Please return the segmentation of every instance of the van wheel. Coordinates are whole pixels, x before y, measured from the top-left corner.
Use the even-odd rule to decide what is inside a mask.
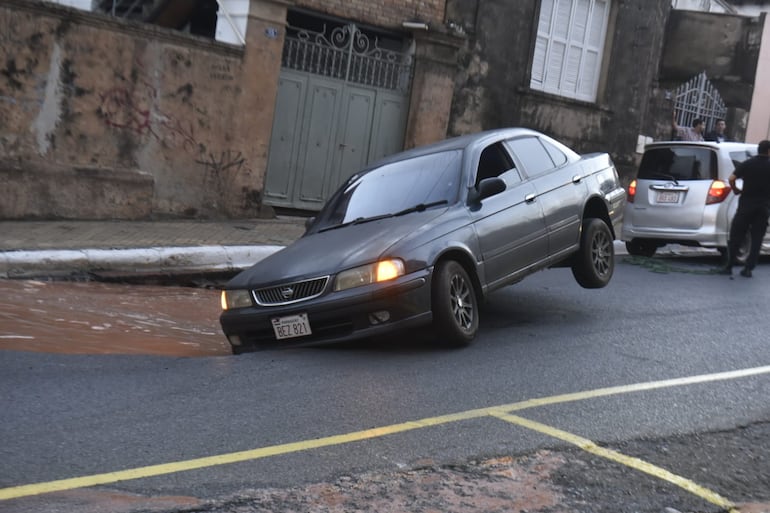
[[[479,318],[477,299],[473,283],[466,271],[458,262],[451,260],[438,263],[433,278],[432,304],[434,329],[441,344],[451,347],[459,347],[467,345],[474,339],[478,330]]]
[[[580,246],[574,258],[572,266],[572,273],[579,285],[585,288],[602,288],[608,284],[613,274],[614,268],[614,248],[612,234],[609,228],[605,222],[596,218],[589,218],[584,220],[582,229]]]
[[[657,245],[651,242],[640,239],[634,239],[625,243],[626,249],[630,255],[635,256],[652,257],[655,253],[657,249]]]

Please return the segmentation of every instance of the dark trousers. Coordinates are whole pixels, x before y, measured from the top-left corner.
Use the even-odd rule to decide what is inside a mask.
[[[735,256],[745,237],[748,231],[751,235],[751,244],[749,254],[745,265],[749,269],[754,269],[757,263],[762,243],[767,227],[769,211],[767,206],[763,205],[756,205],[745,207],[740,205],[732,221],[729,238],[728,255],[728,267],[734,265]]]

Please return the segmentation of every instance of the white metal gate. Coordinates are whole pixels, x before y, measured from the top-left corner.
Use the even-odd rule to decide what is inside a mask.
[[[316,32],[289,26],[285,43],[268,160],[264,200],[269,205],[318,211],[329,195],[347,178],[370,162],[401,150],[403,146],[413,62],[411,49],[380,48],[378,39],[363,32],[353,23]]]
[[[707,132],[713,129],[714,122],[718,119],[724,119],[726,111],[725,105],[718,90],[708,79],[705,70],[676,89],[674,95],[674,106],[677,113],[677,123],[681,126],[690,127],[695,119],[702,119],[705,123]]]

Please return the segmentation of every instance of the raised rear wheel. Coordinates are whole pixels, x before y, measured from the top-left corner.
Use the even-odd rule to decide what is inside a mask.
[[[612,234],[606,223],[600,219],[594,218],[588,218],[583,221],[580,246],[574,257],[572,268],[573,275],[578,283],[585,288],[601,288],[608,284],[613,274],[614,268],[614,248]]]
[[[473,282],[463,267],[456,261],[449,260],[438,263],[434,272],[432,298],[433,324],[439,342],[446,346],[455,347],[467,345],[475,338],[478,329],[479,317],[477,299]]]

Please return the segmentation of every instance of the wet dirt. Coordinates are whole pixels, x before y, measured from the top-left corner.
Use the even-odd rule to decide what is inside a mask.
[[[219,326],[220,303],[218,290],[202,288],[115,284],[110,283],[21,280],[0,280],[0,349],[75,354],[140,354],[190,357],[223,355],[230,354],[229,346]]]

